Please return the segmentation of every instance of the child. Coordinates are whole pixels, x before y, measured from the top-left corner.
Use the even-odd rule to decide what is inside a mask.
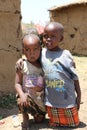
[[[43,71],[44,71],[45,83],[45,103],[48,115],[50,119],[49,125],[52,126],[61,126],[76,127],[80,124],[79,123],[78,111],[80,107],[81,93],[79,84],[78,77],[75,71],[74,64],[71,53],[67,50],[64,50],[59,47],[59,43],[63,40],[63,33],[64,29],[62,24],[56,22],[52,22],[45,26],[44,30],[43,41],[46,47],[47,48],[43,48],[42,53],[41,59]]]
[[[34,118],[35,122],[39,123],[42,122],[45,117],[45,108],[43,103],[43,99],[44,85],[43,72],[41,68],[41,66],[38,59],[39,59],[40,53],[41,53],[40,40],[38,36],[34,34],[28,34],[30,35],[25,35],[23,39],[23,51],[26,58],[23,62],[23,67],[22,65],[21,70],[16,70],[15,87],[16,90],[18,94],[18,104],[19,108],[23,115],[23,117],[22,130],[28,130],[29,128],[29,118],[28,113],[32,113],[31,114]]]

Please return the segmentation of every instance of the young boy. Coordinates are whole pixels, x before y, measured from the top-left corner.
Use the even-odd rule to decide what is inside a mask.
[[[28,113],[32,113],[31,114],[34,118],[35,122],[39,123],[43,121],[45,117],[45,107],[43,103],[44,86],[44,82],[43,73],[41,66],[38,59],[39,59],[40,53],[41,53],[40,40],[38,36],[34,34],[28,34],[30,35],[25,35],[23,39],[23,52],[26,57],[26,58],[23,62],[23,67],[22,65],[21,70],[17,70],[16,73],[15,84],[15,88],[18,94],[18,104],[19,108],[23,115],[23,117],[22,130],[28,130],[29,128],[29,118]]]
[[[59,47],[59,43],[63,40],[63,33],[64,29],[62,24],[56,22],[52,22],[48,24],[47,24],[44,29],[43,41],[46,47],[47,48],[43,48],[42,53],[41,59],[43,71],[44,71],[45,83],[45,103],[47,110],[48,115],[50,119],[49,125],[52,126],[62,126],[75,127],[79,125],[79,122],[78,111],[80,107],[81,96],[81,92],[79,84],[78,77],[75,71],[74,64],[71,53],[67,50],[64,50]]]

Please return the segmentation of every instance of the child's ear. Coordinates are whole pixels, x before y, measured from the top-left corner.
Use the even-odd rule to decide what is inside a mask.
[[[62,36],[61,35],[60,42],[62,41],[64,37]]]

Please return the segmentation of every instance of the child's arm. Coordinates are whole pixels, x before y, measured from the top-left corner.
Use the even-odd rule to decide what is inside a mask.
[[[15,88],[20,98],[20,104],[26,106],[27,104],[27,97],[23,91],[22,88],[22,73],[20,71],[16,71],[15,84]]]
[[[81,101],[81,91],[80,87],[79,82],[78,80],[74,80],[75,89],[77,96],[76,100],[77,106],[78,111],[79,110]]]

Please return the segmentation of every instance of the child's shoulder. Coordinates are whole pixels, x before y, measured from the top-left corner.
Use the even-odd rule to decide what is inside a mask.
[[[72,55],[69,50],[65,49],[63,51],[63,55],[64,55],[70,58],[73,58]]]
[[[69,50],[65,49],[63,51],[64,54],[71,54]]]

